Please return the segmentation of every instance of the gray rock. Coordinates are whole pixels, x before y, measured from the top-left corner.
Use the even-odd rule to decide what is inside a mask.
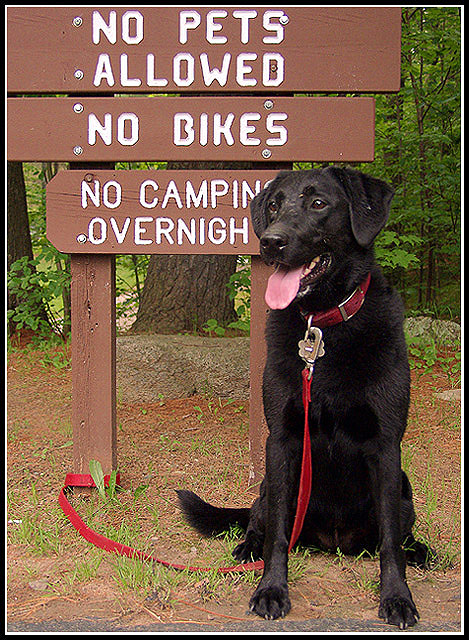
[[[441,344],[457,344],[461,339],[461,326],[455,322],[443,320],[438,320],[424,316],[411,317],[406,319],[404,325],[405,330],[408,336],[412,338],[427,338]]]
[[[117,378],[118,398],[125,401],[146,402],[156,402],[164,398],[177,398],[206,393],[218,397],[246,400],[249,395],[249,338],[213,338],[184,335],[136,335],[117,337]]]
[[[447,390],[442,392],[436,393],[436,397],[443,400],[450,401],[461,401],[461,389],[450,389],[452,390]]]

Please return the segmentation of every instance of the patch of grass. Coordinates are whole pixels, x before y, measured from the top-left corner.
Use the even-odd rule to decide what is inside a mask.
[[[450,493],[444,480],[440,487],[437,485],[433,471],[434,467],[433,451],[430,445],[423,473],[419,470],[416,462],[420,452],[416,444],[412,443],[405,443],[402,448],[402,466],[408,477],[413,489],[414,496],[420,496],[419,505],[416,511],[416,522],[414,526],[414,534],[416,538],[424,543],[436,552],[436,558],[430,569],[435,570],[446,570],[458,562],[460,553],[458,540],[456,539],[455,532],[460,527],[460,489],[453,487]],[[447,512],[444,537],[442,536],[441,511],[441,496],[456,495],[455,504],[445,506]]]
[[[40,502],[34,484],[32,484],[29,499],[25,502],[20,500],[17,494],[9,491],[8,500],[8,515],[7,540],[9,544],[24,545],[35,555],[48,557],[52,555],[60,556],[63,552],[66,544],[63,534],[63,523],[64,517],[60,508],[47,506]]]

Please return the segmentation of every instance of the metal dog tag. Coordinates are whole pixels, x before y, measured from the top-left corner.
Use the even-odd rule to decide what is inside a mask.
[[[324,343],[322,339],[322,331],[317,327],[308,326],[304,339],[299,341],[298,345],[299,349],[299,355],[304,361],[306,365],[310,370],[311,373],[317,358],[323,356],[325,352],[324,347]]]

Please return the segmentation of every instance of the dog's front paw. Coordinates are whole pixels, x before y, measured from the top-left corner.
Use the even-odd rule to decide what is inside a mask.
[[[419,618],[419,615],[415,605],[411,599],[401,596],[395,596],[383,599],[380,605],[378,615],[386,621],[384,622],[397,626],[401,629],[405,629],[408,627],[414,626]]]
[[[259,586],[249,602],[250,610],[260,616],[268,620],[271,620],[286,616],[290,610],[291,606],[290,600],[288,594],[288,589],[287,585],[271,586]]]

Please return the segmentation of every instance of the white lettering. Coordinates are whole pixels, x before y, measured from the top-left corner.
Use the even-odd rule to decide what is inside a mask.
[[[93,192],[91,186],[87,181],[82,181],[81,186],[81,205],[83,209],[87,208],[88,204],[87,196],[89,196],[95,207],[100,207],[99,180],[93,180],[94,188]]]
[[[225,195],[228,193],[229,185],[225,180],[221,179],[215,179],[211,181],[211,206],[214,210],[217,206],[217,198]],[[218,190],[217,187],[222,187]]]
[[[285,61],[282,55],[278,53],[267,53],[263,56],[262,73],[262,82],[264,86],[278,86],[283,83],[284,77]]]
[[[124,146],[132,146],[139,140],[139,120],[136,114],[132,113],[121,113],[117,119],[117,141]],[[96,144],[98,134],[103,141],[106,146],[112,145],[112,114],[108,113],[104,114],[104,125],[95,114],[91,113],[88,117],[88,144],[92,145]],[[126,123],[130,123],[130,135],[126,135]]]
[[[249,42],[249,20],[257,16],[257,11],[253,10],[236,10],[232,12],[234,18],[240,19],[241,23],[241,33],[240,35],[241,43],[246,44]]]
[[[269,10],[264,13],[263,18],[263,25],[264,29],[268,31],[275,32],[276,35],[270,36],[265,36],[262,41],[266,44],[278,44],[283,41],[284,37],[284,28],[281,24],[277,23],[273,23],[270,21],[274,18],[280,18],[286,14],[281,10]]]
[[[94,217],[90,222],[88,226],[88,240],[93,244],[97,245],[101,244],[106,241],[107,233],[107,227],[106,223],[104,219],[99,217]],[[95,234],[95,227],[96,223],[99,227],[100,233],[98,237]]]
[[[111,145],[112,139],[112,115],[109,113],[104,114],[104,125],[100,122],[95,114],[90,113],[88,117],[88,144],[92,145],[96,144],[98,133],[106,146]]]
[[[120,246],[125,243],[131,226],[133,222],[133,243],[139,247],[154,244],[160,245],[166,242],[169,246],[176,243],[180,246],[188,243],[193,246],[198,244],[203,246],[206,241],[217,246],[227,242],[235,246],[240,243],[247,245],[249,241],[249,215],[238,219],[232,216],[226,220],[221,217],[214,217],[207,220],[202,217],[198,219],[193,217],[186,220],[182,218],[139,216],[133,219],[127,216],[123,220],[119,228],[120,221],[114,217],[110,217],[108,221],[101,217],[93,217],[88,224],[88,241],[95,245],[102,245],[108,238],[108,226]],[[154,239],[148,236],[151,222],[155,224],[155,234]]]
[[[183,208],[183,204],[176,184],[174,180],[171,180],[168,184],[162,204],[162,208],[166,208],[168,205],[169,198],[173,198],[178,208]]]
[[[122,17],[122,37],[123,41],[130,45],[138,44],[143,40],[144,32],[143,16],[138,10],[129,10],[124,13]],[[93,44],[99,44],[101,37],[101,31],[111,44],[117,43],[117,16],[116,11],[110,11],[107,23],[98,11],[93,11],[92,18],[92,40]],[[134,24],[134,35],[131,34],[131,20]]]
[[[286,127],[282,125],[276,125],[275,122],[278,121],[283,121],[287,120],[288,116],[286,113],[272,113],[267,116],[266,121],[266,128],[268,132],[273,134],[277,133],[280,135],[276,138],[268,138],[265,143],[270,146],[281,146],[287,143],[288,139],[288,131]]]
[[[236,228],[236,220],[234,217],[230,217],[229,222],[229,243],[233,245],[236,243],[236,236],[237,234],[241,235],[243,245],[244,244],[248,244],[249,238],[249,224],[248,217],[244,216],[242,219],[242,228]]]
[[[227,37],[222,35],[215,35],[216,31],[220,31],[224,28],[222,24],[214,22],[216,18],[224,18],[228,15],[227,11],[223,10],[212,10],[207,14],[206,31],[206,37],[207,41],[211,44],[225,44],[227,41]]]
[[[195,62],[193,56],[189,53],[178,53],[173,60],[173,77],[174,81],[177,86],[186,87],[193,84],[195,76]],[[183,78],[182,63],[185,62],[187,67],[186,76]]]
[[[189,208],[193,206],[197,208],[201,206],[204,208],[208,208],[208,185],[207,180],[203,180],[200,186],[199,191],[197,196],[196,196],[194,187],[190,181],[187,181],[186,186],[186,207]]]
[[[107,24],[104,19],[98,11],[93,11],[92,18],[92,38],[93,44],[99,44],[101,30],[111,44],[115,44],[117,40],[117,15],[115,11],[110,11],[108,20],[110,22]]]
[[[254,138],[249,137],[249,134],[256,131],[256,127],[247,123],[251,120],[257,121],[261,119],[261,115],[258,113],[243,113],[240,118],[240,141],[242,145],[249,146],[261,145],[261,139],[252,137]]]
[[[134,224],[134,240],[135,244],[142,245],[151,244],[153,240],[146,238],[148,239],[142,238],[142,235],[147,232],[146,228],[142,227],[142,224],[149,223],[153,221],[153,217],[136,217]]]
[[[232,190],[233,200],[233,208],[236,209],[239,207],[238,198],[238,180],[233,180]]]
[[[117,182],[112,180],[107,182],[103,185],[103,191],[102,195],[103,201],[104,206],[111,209],[117,208],[121,204],[122,196],[122,186]],[[110,201],[110,189],[114,189],[114,201]]]
[[[117,141],[124,146],[131,146],[137,143],[139,138],[139,120],[136,114],[132,113],[121,113],[117,120]],[[130,136],[126,138],[125,129],[126,122],[130,123]]]
[[[159,79],[155,77],[156,73],[156,69],[155,58],[154,54],[147,54],[147,85],[150,87],[162,87],[167,86],[168,80],[164,78]]]
[[[113,86],[115,83],[115,81],[110,61],[108,54],[103,53],[99,55],[93,80],[93,84],[96,86],[100,85],[102,80],[105,80],[109,86]]]
[[[208,57],[207,53],[201,53],[200,58],[203,79],[206,86],[210,86],[215,80],[222,86],[225,86],[228,79],[228,73],[230,65],[231,54],[225,53],[223,57],[222,69],[221,70],[215,67],[210,69]]]
[[[208,143],[208,114],[203,112],[200,116],[200,123],[199,142],[201,146],[206,146]]]
[[[257,60],[257,54],[253,53],[244,53],[237,56],[237,60],[236,71],[236,80],[239,86],[254,86],[257,84],[257,80],[254,78],[246,78],[245,76],[253,72],[253,67],[245,62]]]
[[[210,219],[208,226],[207,232],[207,236],[210,242],[217,245],[222,243],[226,241],[227,236],[226,227],[226,222],[222,218],[217,217]],[[215,229],[215,225],[219,225],[220,228],[217,230]]]
[[[215,146],[226,144],[230,146],[236,144],[233,131],[236,115],[230,112],[226,115],[216,112],[212,114],[204,113],[200,114],[198,123],[190,113],[176,113],[173,118],[173,143],[178,146],[189,146],[197,140],[201,146],[206,146],[210,141]],[[265,120],[265,129],[267,133],[274,134],[274,137],[267,138],[266,144],[270,146],[282,146],[288,142],[288,130],[286,126],[278,123],[288,120],[287,113],[270,113],[266,115],[255,112],[249,112],[239,115],[239,142],[245,146],[257,146],[261,144],[261,139],[252,135],[257,131],[257,125],[253,123]],[[209,140],[210,129],[212,136]]]
[[[118,244],[122,244],[124,241],[131,222],[131,217],[126,217],[121,231],[119,228],[117,222],[114,217],[110,217],[110,223],[116,237]]]
[[[196,243],[196,220],[193,218],[190,219],[190,230],[184,220],[178,218],[177,235],[177,243],[182,246],[183,243],[183,233],[186,237],[190,244],[195,245]]]
[[[164,236],[169,244],[174,244],[174,240],[171,235],[171,233],[174,229],[175,225],[174,221],[170,218],[163,217],[155,219],[156,231],[156,243],[161,244],[162,240],[162,236]],[[162,225],[167,225],[165,229]]]
[[[175,145],[182,146],[189,146],[195,140],[194,123],[193,117],[187,113],[178,113],[174,115],[173,125],[173,141]],[[183,132],[181,131],[181,127],[184,123],[184,128]],[[182,134],[184,132],[186,135],[184,138]]]
[[[225,138],[226,142],[230,146],[234,144],[234,139],[230,129],[234,121],[235,117],[233,113],[229,113],[226,118],[222,125],[221,118],[221,114],[215,113],[213,117],[213,124],[214,128],[213,135],[213,139],[214,145],[219,146],[221,143],[221,138],[222,134]]]
[[[128,87],[139,87],[142,83],[141,79],[137,78],[129,78],[128,65],[128,54],[121,54],[120,59],[120,69],[121,85]]]
[[[240,53],[233,58],[232,54],[228,52],[224,53],[220,64],[214,63],[210,53],[201,53],[196,59],[190,52],[179,52],[172,58],[172,70],[168,68],[167,73],[161,73],[162,77],[157,76],[157,60],[155,54],[151,53],[146,54],[146,71],[138,75],[130,70],[136,59],[127,53],[121,53],[116,64],[119,68],[114,70],[109,53],[100,53],[97,58],[93,80],[93,85],[99,87],[102,83],[112,88],[116,83],[116,76],[120,79],[121,87],[139,87],[145,84],[148,88],[155,87],[166,87],[170,82],[166,76],[170,73],[174,87],[189,87],[196,82],[203,82],[206,87],[216,84],[222,87],[226,86],[231,74],[238,87],[252,87],[261,83],[266,87],[278,87],[285,81],[285,59],[279,52],[269,52],[262,54],[262,60],[258,54],[251,52]],[[167,60],[163,57],[163,64],[167,64]]]
[[[196,29],[200,25],[201,19],[200,14],[193,10],[187,10],[185,11],[181,11],[179,17],[179,42],[182,44],[186,44],[188,40],[188,29]]]
[[[249,206],[249,201],[253,199],[261,190],[261,181],[256,179],[255,185],[254,192],[247,181],[243,180],[242,182],[241,189],[242,203],[241,207],[245,209]]]
[[[122,17],[122,38],[126,43],[131,45],[140,43],[143,39],[144,36],[143,29],[144,31],[143,16],[138,10],[129,10],[124,13]],[[135,35],[130,35],[130,20],[135,21]]]
[[[156,207],[158,203],[158,198],[155,196],[151,202],[147,201],[146,196],[146,188],[151,187],[156,192],[159,188],[157,183],[150,179],[148,179],[141,183],[139,193],[139,201],[142,206],[149,209]]]

